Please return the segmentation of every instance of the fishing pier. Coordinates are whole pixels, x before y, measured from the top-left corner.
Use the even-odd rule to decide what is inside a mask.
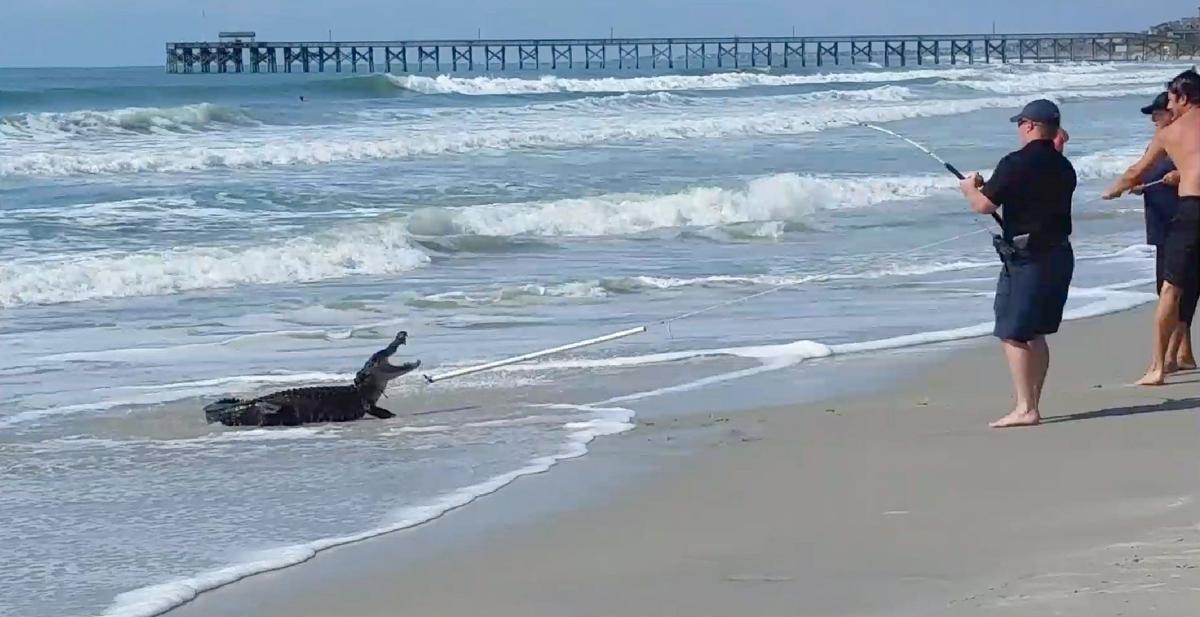
[[[1196,55],[1198,43],[1171,35],[1124,32],[1092,33],[992,34],[800,37],[525,39],[258,42],[254,32],[226,32],[215,41],[166,43],[167,73],[219,73],[370,72],[406,73],[455,71],[484,72],[557,69],[711,69],[824,67],[831,65],[878,64],[884,66],[910,66],[987,63],[1171,60]]]

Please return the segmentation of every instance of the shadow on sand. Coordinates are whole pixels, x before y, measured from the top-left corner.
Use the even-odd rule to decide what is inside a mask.
[[[1187,411],[1196,411],[1200,406],[1200,398],[1168,399],[1160,403],[1152,404],[1110,408],[1094,411],[1043,418],[1042,424],[1048,424],[1073,421],[1137,415],[1162,412]]]

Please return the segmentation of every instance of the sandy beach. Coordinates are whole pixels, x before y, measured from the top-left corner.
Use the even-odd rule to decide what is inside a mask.
[[[173,613],[182,617],[256,614],[270,616],[493,615],[497,616],[722,615],[1194,615],[1200,604],[1200,422],[1200,376],[1179,375],[1164,389],[1140,389],[1124,385],[1144,368],[1149,312],[1142,309],[1070,323],[1052,341],[1053,361],[1041,428],[992,431],[985,423],[1008,410],[1009,388],[998,350],[989,338],[962,345],[937,367],[886,392],[789,408],[763,409],[720,416],[694,414],[658,420],[598,444],[587,458],[517,484],[421,528],[321,554],[299,567],[255,577],[202,596]],[[582,483],[590,488],[584,497],[563,488]]]

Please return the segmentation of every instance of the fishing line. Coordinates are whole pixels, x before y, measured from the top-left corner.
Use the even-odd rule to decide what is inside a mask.
[[[791,287],[810,282],[829,278],[847,273],[860,267],[858,264],[816,275],[791,283],[780,284],[763,291],[733,299],[699,309],[687,312],[655,322],[655,324],[669,326],[673,322],[685,319],[726,307],[743,303]],[[877,257],[867,262],[869,264],[910,254],[945,244],[980,233],[991,232],[987,229],[978,229],[972,231],[904,250],[890,253]]]
[[[953,165],[943,159],[927,147],[909,138],[891,130],[872,124],[863,122],[859,125],[902,140],[915,147],[935,160],[956,177],[960,180],[964,180],[965,176]],[[997,224],[1003,229],[1003,219],[995,212],[990,214]]]
[[[1098,196],[1075,205],[1080,206],[1089,205],[1104,200],[1104,196]],[[1162,184],[1165,182],[1165,178],[1164,178],[1141,185],[1138,186],[1143,189]]]

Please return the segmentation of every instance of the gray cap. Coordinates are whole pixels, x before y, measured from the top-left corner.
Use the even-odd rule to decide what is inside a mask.
[[[1061,119],[1061,115],[1058,106],[1054,103],[1045,99],[1039,99],[1031,102],[1024,106],[1021,112],[1010,119],[1013,122],[1017,122],[1023,119],[1035,122],[1056,125],[1060,123]]]

